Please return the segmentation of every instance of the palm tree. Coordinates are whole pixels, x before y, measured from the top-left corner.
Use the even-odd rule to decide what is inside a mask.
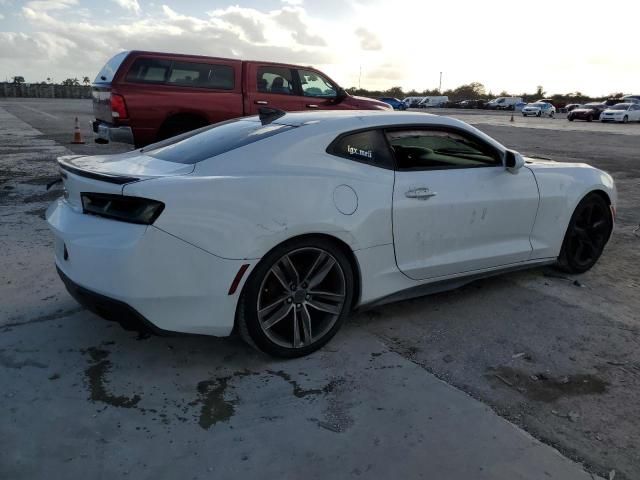
[[[89,77],[88,76],[84,76],[82,82],[83,84],[88,85],[92,82],[91,81]]]

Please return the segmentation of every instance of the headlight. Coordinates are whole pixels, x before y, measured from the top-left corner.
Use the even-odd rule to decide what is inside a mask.
[[[150,225],[156,220],[163,210],[165,205],[161,202],[144,198],[112,194],[96,193],[81,193],[81,197],[83,208],[83,213],[96,215],[116,220],[132,223]]]

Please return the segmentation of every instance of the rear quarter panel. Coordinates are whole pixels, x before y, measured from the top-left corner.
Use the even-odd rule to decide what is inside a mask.
[[[541,162],[526,165],[534,172],[540,193],[540,202],[538,211],[531,234],[532,252],[532,259],[557,257],[560,252],[565,233],[571,217],[578,203],[588,194],[593,191],[600,190],[607,194],[611,202],[615,206],[617,198],[615,187],[612,177],[607,173],[584,164],[570,164],[557,162]]]
[[[124,193],[162,200],[167,206],[154,225],[218,256],[230,259],[253,259],[261,257],[276,245],[295,236],[318,233],[327,234],[342,240],[355,250],[392,243],[391,204],[394,176],[393,171],[330,155],[323,151],[335,136],[305,137],[304,127],[235,150],[198,164],[193,175],[148,181],[127,185]],[[357,209],[351,214],[341,213],[336,206],[336,188],[345,185],[355,192]]]

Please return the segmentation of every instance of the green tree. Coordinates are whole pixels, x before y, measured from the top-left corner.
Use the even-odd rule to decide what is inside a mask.
[[[88,76],[84,76],[82,82],[85,85],[89,85],[91,82],[90,78]]]
[[[25,83],[25,80],[23,76],[14,76],[13,79],[13,83],[17,85],[19,85]]]

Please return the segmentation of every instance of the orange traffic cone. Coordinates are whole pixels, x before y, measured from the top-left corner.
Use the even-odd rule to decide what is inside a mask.
[[[83,144],[85,143],[82,138],[81,132],[79,126],[78,117],[75,117],[75,121],[74,134],[72,144]]]
[[[514,115],[512,114],[511,113],[510,122],[514,122]]]

